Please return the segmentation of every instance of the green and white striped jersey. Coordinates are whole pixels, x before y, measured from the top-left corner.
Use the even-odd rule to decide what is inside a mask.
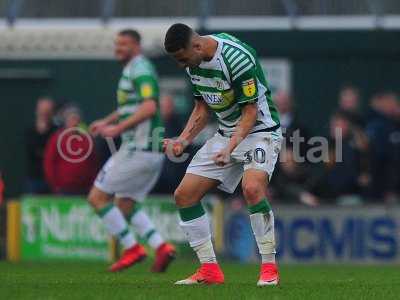
[[[117,93],[119,121],[123,120],[134,114],[141,103],[147,99],[152,99],[159,102],[159,90],[157,74],[155,68],[151,62],[143,56],[140,55],[135,57],[127,64],[123,70],[122,75],[119,81]],[[138,149],[147,150],[154,149],[158,151],[162,138],[162,123],[158,109],[157,113],[151,118],[126,131],[121,135],[122,141],[122,146],[131,149]],[[153,142],[158,144],[153,146]]]
[[[219,43],[214,57],[209,61],[203,61],[199,66],[192,68],[187,68],[186,71],[190,77],[193,89],[193,93],[196,98],[202,98],[215,113],[221,130],[228,135],[232,134],[241,117],[241,105],[248,103],[257,103],[258,107],[258,114],[256,124],[250,133],[257,131],[267,129],[279,125],[279,116],[276,108],[272,100],[271,93],[266,80],[255,50],[245,43],[226,33],[209,35]]]

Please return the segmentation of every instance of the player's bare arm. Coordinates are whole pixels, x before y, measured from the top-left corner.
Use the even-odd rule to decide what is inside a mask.
[[[101,131],[101,135],[105,137],[114,137],[118,136],[125,131],[132,128],[146,120],[154,116],[157,110],[157,102],[153,99],[147,99],[139,106],[136,112],[126,119],[114,125],[112,124],[103,127]]]
[[[184,129],[180,135],[177,139],[165,139],[163,143],[163,151],[171,151],[176,156],[181,155],[184,150],[193,140],[204,128],[208,122],[209,112],[207,105],[204,101],[196,100],[195,102],[195,106],[187,123]]]
[[[95,121],[90,125],[89,129],[90,133],[94,136],[97,136],[103,128],[117,121],[119,116],[117,111],[115,111],[103,118]]]
[[[242,111],[242,116],[237,126],[235,131],[230,140],[226,148],[225,148],[215,155],[214,160],[217,165],[222,166],[226,164],[230,161],[230,156],[233,151],[240,143],[242,141],[247,137],[251,129],[253,128],[257,118],[257,105],[254,103],[243,106]]]

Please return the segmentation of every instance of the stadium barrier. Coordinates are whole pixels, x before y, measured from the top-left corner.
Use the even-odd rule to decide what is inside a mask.
[[[6,234],[7,236],[7,247],[6,252],[7,256],[7,260],[15,262],[20,259],[20,238],[21,214],[20,205],[19,201],[12,200],[7,203],[7,224],[6,222],[7,230]]]
[[[275,222],[279,262],[286,263],[400,263],[400,207],[368,206],[326,206],[315,208],[292,206],[275,206]],[[71,259],[108,261],[114,259],[118,254],[118,247],[116,242],[108,237],[100,220],[89,206],[83,197],[25,196],[19,201],[8,202],[7,213],[7,258],[12,261],[25,260]],[[215,195],[204,200],[208,213],[212,215],[215,247],[219,255],[245,262],[252,262],[258,259],[257,249],[253,236],[246,207],[239,200],[227,201],[219,200]],[[181,255],[192,253],[186,244],[185,237],[178,225],[179,220],[177,211],[170,196],[152,196],[144,202],[143,207],[152,219],[162,235],[177,245]]]
[[[109,244],[110,242],[102,225],[85,201],[81,198],[28,196],[19,201],[14,201],[8,204],[7,256],[9,260],[32,260],[55,259],[59,258],[69,259],[108,260],[110,255]]]
[[[114,260],[118,255],[120,250],[115,240],[109,238],[101,221],[83,197],[55,196],[25,196],[19,201],[12,201],[8,202],[7,219],[7,259],[11,261],[26,260],[46,260],[51,259],[74,260],[90,260],[107,261]],[[143,208],[150,215],[159,231],[165,238],[178,246],[178,250],[183,254],[187,253],[189,249],[185,242],[185,237],[178,224],[179,221],[177,211],[171,197],[162,197],[152,196],[143,204]]]
[[[380,264],[385,263],[394,264],[400,264],[400,206],[391,207],[379,206],[323,206],[316,208],[295,205],[287,206],[278,206],[274,206],[278,258],[281,263],[331,263]],[[224,252],[226,256],[246,262],[258,260],[257,249],[249,222],[247,209],[241,208],[226,202],[224,210]]]

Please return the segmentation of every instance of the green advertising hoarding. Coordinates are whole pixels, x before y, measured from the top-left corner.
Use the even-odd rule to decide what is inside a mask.
[[[21,202],[21,260],[69,259],[94,260],[109,261],[113,255],[110,246],[110,239],[101,220],[94,212],[83,197],[31,196],[24,196]],[[185,243],[185,237],[178,224],[179,220],[176,208],[171,197],[159,196],[161,197],[152,197],[144,202],[143,208],[154,222],[156,227],[165,239],[179,245]]]
[[[103,260],[109,260],[109,238],[101,221],[84,199],[80,198],[62,197],[47,197],[29,196],[24,198],[21,204],[21,258],[28,260],[47,259],[51,258],[74,259]]]

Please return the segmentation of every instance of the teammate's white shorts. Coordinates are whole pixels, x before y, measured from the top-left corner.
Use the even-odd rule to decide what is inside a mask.
[[[147,151],[137,151],[131,152],[125,149],[121,149],[109,158],[97,176],[94,184],[97,188],[106,193],[117,197],[130,198],[140,202],[144,200],[156,183],[160,175],[165,154]]]
[[[280,129],[273,132],[261,132],[248,135],[235,149],[231,155],[231,162],[222,167],[218,166],[214,163],[213,158],[217,153],[228,145],[230,138],[221,135],[217,133],[209,140],[203,146],[196,154],[188,167],[186,172],[217,180],[221,182],[218,188],[229,193],[233,193],[240,181],[245,170],[250,169],[256,169],[264,171],[271,177],[279,155],[283,138]]]

